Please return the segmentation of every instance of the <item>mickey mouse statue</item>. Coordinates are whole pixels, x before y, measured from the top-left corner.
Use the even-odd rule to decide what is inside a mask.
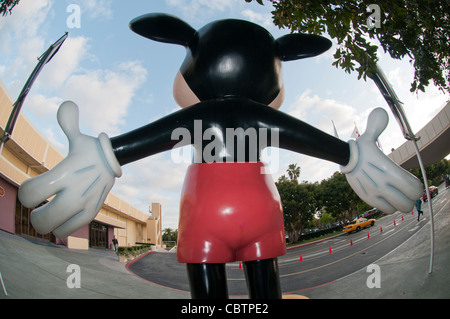
[[[68,156],[50,171],[24,182],[19,189],[19,198],[25,207],[35,207],[50,197],[56,195],[51,201],[33,211],[31,221],[37,231],[44,234],[51,231],[59,238],[64,238],[88,223],[95,217],[117,177],[121,177],[121,166],[154,154],[187,144],[193,144],[195,161],[188,169],[181,196],[177,261],[186,263],[192,298],[228,298],[225,263],[243,261],[250,298],[281,298],[277,257],[286,253],[282,206],[275,184],[260,160],[260,151],[267,146],[274,146],[334,162],[340,165],[353,189],[364,201],[386,213],[411,211],[415,200],[420,197],[423,187],[419,180],[395,164],[377,148],[375,141],[387,125],[388,115],[382,108],[376,109],[370,114],[366,131],[358,140],[342,141],[278,110],[283,101],[284,90],[281,72],[281,62],[306,58],[318,55],[329,49],[332,42],[317,35],[289,34],[276,39],[265,29],[250,22],[231,19],[215,21],[197,30],[178,18],[167,14],[154,13],[137,17],[129,25],[136,33],[152,40],[185,46],[187,55],[176,76],[174,84],[174,97],[182,109],[143,127],[110,139],[104,132],[96,138],[81,134],[78,127],[78,107],[71,101],[64,102],[57,112],[58,121],[69,142]],[[249,129],[255,134],[257,141],[249,140]],[[230,140],[228,132],[230,128],[235,133]],[[182,143],[180,137],[191,136]],[[173,134],[187,131],[189,135]],[[204,139],[212,141],[204,146]]]

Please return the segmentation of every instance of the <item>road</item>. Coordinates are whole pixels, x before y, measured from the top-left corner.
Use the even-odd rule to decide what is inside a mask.
[[[368,266],[387,254],[391,252],[425,226],[429,220],[429,214],[428,203],[423,203],[422,208],[425,214],[417,222],[417,211],[405,214],[397,213],[380,218],[374,226],[364,229],[357,233],[339,235],[326,240],[296,247],[289,249],[286,255],[279,257],[278,261],[280,272],[281,289],[284,294],[299,293],[321,286],[325,286]],[[128,265],[129,271],[146,280],[161,286],[188,292],[189,288],[185,266],[177,262],[175,254],[165,253],[152,253]],[[238,263],[231,263],[226,266],[229,292],[232,297],[247,297],[247,290],[243,270]],[[432,199],[434,217],[439,219],[439,213],[450,198],[449,192],[445,191],[445,187],[441,186],[439,190],[439,195]]]

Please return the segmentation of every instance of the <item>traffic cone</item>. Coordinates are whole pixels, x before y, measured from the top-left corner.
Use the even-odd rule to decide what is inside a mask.
[[[394,226],[396,226],[396,221],[394,219]]]
[[[300,256],[299,262],[303,262],[303,258],[301,253]]]
[[[351,239],[350,242],[350,246],[353,246],[353,243]]]
[[[331,246],[329,246],[329,254],[333,253],[332,252]]]
[[[239,269],[243,269],[242,266],[241,262],[239,262]]]
[[[404,216],[402,214],[402,221],[404,221]]]
[[[380,225],[380,233],[384,232],[383,231],[382,227]]]
[[[367,237],[369,240],[370,236],[369,232],[368,231]]]

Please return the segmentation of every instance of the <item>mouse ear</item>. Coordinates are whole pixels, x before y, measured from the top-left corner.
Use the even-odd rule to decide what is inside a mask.
[[[130,22],[130,26],[131,30],[140,35],[153,40],[161,42],[181,45],[188,47],[191,40],[194,36],[196,30],[179,18],[171,15],[160,13],[150,13],[137,17]]]
[[[321,36],[310,34],[303,34],[295,33],[285,35],[275,40],[276,44],[276,53],[280,60],[284,61],[288,61],[312,57],[320,54],[328,50],[332,45],[331,41]]]

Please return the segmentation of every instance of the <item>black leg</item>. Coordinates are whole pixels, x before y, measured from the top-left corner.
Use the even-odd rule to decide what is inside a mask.
[[[281,292],[278,269],[277,258],[244,262],[244,268],[247,285],[249,292],[249,297],[252,299],[281,299]]]
[[[228,291],[225,264],[187,264],[187,269],[190,287],[191,295],[192,299],[228,299]]]

